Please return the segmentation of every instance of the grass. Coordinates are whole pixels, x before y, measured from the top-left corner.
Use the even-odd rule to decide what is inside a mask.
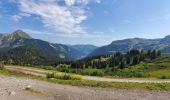
[[[144,89],[153,90],[169,90],[170,92],[170,83],[137,83],[127,82],[129,83],[123,82],[107,82],[99,81],[81,80],[72,80],[54,79],[55,78],[51,79],[45,78],[31,75],[27,75],[20,73],[10,72],[6,70],[0,70],[0,75],[5,75],[18,77],[22,77],[31,79],[35,79],[48,82],[62,84],[76,86],[83,86],[96,87],[100,87],[107,88],[105,87],[114,88],[127,88],[125,89],[134,88]],[[117,70],[116,72],[112,72],[111,74],[107,74],[109,75],[121,77],[134,77],[131,79],[138,78],[139,80],[139,77],[143,79],[144,78],[149,79],[153,79],[157,78],[162,79],[170,79],[170,55],[166,55],[164,54],[163,56],[158,59],[152,60],[154,61],[149,61],[141,62],[140,64],[133,66],[128,67],[122,70]],[[37,68],[29,67],[11,66],[6,66],[6,68],[20,68],[25,70],[39,73],[44,74],[46,74],[50,72],[59,73],[61,73],[56,70],[48,70]],[[102,72],[103,70],[105,75],[106,71],[109,73],[110,69],[84,69],[84,74],[93,75],[93,72],[95,75],[102,74],[103,76],[103,72]],[[30,89],[28,89],[28,91],[33,92],[38,92],[38,91]],[[71,69],[74,71],[77,71],[77,69],[75,70]],[[72,73],[71,75],[73,75]]]
[[[30,71],[42,74],[46,74],[51,72],[58,73],[75,73],[84,75],[99,76],[119,78],[138,78],[155,79],[170,79],[170,54],[161,54],[163,55],[159,58],[152,60],[144,61],[137,65],[131,66],[127,66],[126,68],[122,69],[117,69],[114,71],[113,72],[111,68],[101,69],[90,68],[82,69],[70,68],[67,66],[63,66],[55,68],[52,68],[55,70],[50,70],[40,69],[44,67],[41,67],[35,66],[39,68],[28,67],[12,66],[6,66],[6,68],[11,68],[16,67],[14,68],[19,68],[23,69],[27,71]],[[104,58],[103,60],[105,60]]]
[[[65,68],[64,65],[60,67],[59,65],[57,68],[57,70],[61,72],[74,73],[85,75],[96,76],[107,76],[123,78],[150,78],[165,79],[159,77],[166,76],[165,80],[166,79],[170,79],[170,55],[168,54],[163,54],[161,57],[153,60],[148,60],[144,61],[139,64],[132,66],[126,66],[126,68],[122,69],[115,69],[113,72],[112,68],[98,69],[92,68],[80,69],[82,68],[76,69],[78,68],[71,68],[67,66]]]
[[[135,83],[127,82],[129,83],[123,82],[104,82],[98,81],[82,80],[68,80],[52,79],[44,78],[36,76],[22,74],[22,73],[9,72],[5,70],[0,70],[0,75],[5,75],[10,76],[21,77],[31,79],[35,79],[43,81],[47,81],[48,82],[62,84],[76,86],[83,86],[96,87],[100,87],[104,88],[108,87],[117,88],[126,88],[124,89],[135,88],[145,89],[152,90],[170,90],[170,83]],[[30,91],[32,91],[31,89]]]
[[[15,69],[15,68],[27,71],[35,72],[41,74],[45,74],[45,75],[49,74],[50,75],[49,73],[52,73],[65,74],[65,72],[59,72],[55,70],[47,70],[39,68],[30,67],[16,66],[11,66],[7,65],[9,66],[5,66],[6,68],[11,69],[11,68]],[[83,73],[84,71],[84,75],[92,75],[93,73],[102,71],[102,69],[95,69],[87,68],[89,69],[84,69]],[[140,79],[147,80],[155,80],[155,78],[151,78],[151,77],[148,78],[144,77],[146,78],[141,78]],[[114,76],[114,78],[120,79],[121,78],[122,80],[122,78],[122,77],[118,76]],[[138,78],[132,77],[134,78],[127,78],[126,79],[134,80],[139,78]],[[102,77],[113,78],[113,76],[107,75],[108,76],[104,76]],[[79,74],[70,73],[69,74],[73,75],[77,75]],[[88,74],[85,74],[86,71]],[[125,78],[126,77],[123,77],[124,80]],[[99,76],[101,76],[100,74]]]
[[[110,73],[111,76],[124,77],[129,78],[133,77],[131,78],[144,78],[159,79],[170,79],[170,54],[163,54],[161,57],[154,60],[148,61],[144,61],[137,65],[131,66],[129,66],[125,68],[122,70],[117,70],[114,72]]]
[[[83,78],[83,76],[79,75],[67,74],[68,73],[63,74],[59,73],[54,73],[54,75],[49,75],[54,77],[51,78],[66,80],[82,80]],[[47,77],[48,79],[48,75],[47,73]]]
[[[169,75],[170,77],[170,70],[166,69],[161,69],[163,70],[158,70],[149,72],[150,76],[157,77],[159,78],[161,75]]]
[[[153,64],[149,63],[150,64],[142,63],[141,64],[134,66],[129,67],[131,68],[125,68],[124,70],[120,70],[116,72],[112,75],[106,75],[102,77],[113,78],[120,79],[124,78],[122,79],[128,79],[132,80],[139,79],[139,78],[145,80],[150,80],[161,79],[163,78],[159,78],[163,75],[165,75],[169,73],[170,71],[169,69],[162,69],[156,70],[150,67],[150,69],[148,69],[147,65],[148,66],[151,66],[155,68]],[[11,66],[7,65],[9,66],[5,66],[5,68],[12,69],[10,68],[15,69],[15,68],[27,71],[35,72],[41,74],[45,74],[45,75],[49,73],[52,73],[65,74],[64,72],[60,72],[55,70],[47,70],[39,68],[30,67],[16,66]],[[102,69],[92,69],[88,68],[90,69],[84,69],[84,73],[86,72],[90,75],[95,72],[97,71],[98,72],[102,71]],[[141,76],[146,76],[144,77],[138,77],[142,74],[145,74]],[[78,75],[76,74],[68,73],[72,75]],[[138,72],[143,71],[143,73],[140,73]],[[109,70],[111,69],[108,69],[105,71]],[[137,77],[134,76],[136,76],[138,75],[139,76]],[[149,70],[150,71],[147,71],[145,70]],[[151,68],[153,70],[150,70]],[[87,75],[87,74],[83,74],[86,75]],[[132,75],[133,77],[131,77]]]
[[[56,72],[58,71],[48,70],[43,69],[39,68],[29,67],[25,67],[21,66],[23,67],[19,66],[11,66],[9,65],[4,67],[9,68],[16,68],[23,69],[27,71],[30,71],[42,74],[46,74],[50,72]]]

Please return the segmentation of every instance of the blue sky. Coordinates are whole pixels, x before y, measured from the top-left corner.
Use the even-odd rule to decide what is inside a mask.
[[[0,0],[0,33],[9,33],[14,31],[17,29],[21,29],[25,31],[30,34],[33,38],[42,39],[51,42],[55,43],[72,44],[93,44],[99,46],[111,43],[112,41],[121,39],[138,37],[143,38],[161,38],[167,35],[170,35],[170,0]]]

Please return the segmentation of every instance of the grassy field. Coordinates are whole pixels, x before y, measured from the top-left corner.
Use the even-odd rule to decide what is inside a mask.
[[[168,54],[164,55],[163,55],[159,58],[152,61],[146,61],[134,66],[126,67],[126,68],[122,70],[118,70],[114,72],[111,72],[110,69],[84,69],[84,73],[91,75],[92,74],[96,71],[96,72],[99,71],[100,73],[98,74],[102,73],[106,74],[106,73],[108,74],[103,76],[107,77],[106,76],[112,77],[121,78],[140,79],[138,78],[145,79],[170,79],[170,55]],[[170,83],[138,83],[114,82],[103,82],[99,81],[81,80],[67,80],[53,79],[49,79],[41,77],[31,75],[27,75],[20,73],[10,72],[6,70],[0,70],[0,75],[5,75],[9,76],[22,77],[32,79],[36,79],[49,82],[63,84],[77,86],[84,86],[97,87],[101,87],[106,88],[104,87],[123,88],[138,88],[154,90],[170,90]],[[24,69],[24,70],[38,73],[42,74],[46,74],[50,72],[61,73],[63,72],[60,72],[56,69],[52,70],[37,68],[31,67],[13,66],[4,66],[8,69],[9,68],[15,68]],[[88,73],[92,73],[90,74]]]
[[[122,69],[117,69],[114,71],[113,72],[111,68],[101,69],[90,68],[82,69],[69,68],[68,66],[64,67],[62,66],[55,69],[62,72],[72,73],[76,73],[84,75],[97,76],[113,77],[116,78],[148,78],[155,79],[153,78],[160,79],[170,79],[170,54],[162,54],[162,56],[154,60],[146,60],[142,62],[139,64],[132,66],[126,66],[126,68]]]
[[[35,72],[41,74],[47,74],[52,72],[55,73],[61,74],[65,74],[65,72],[60,72],[56,70],[46,70],[41,68],[27,67],[21,66],[17,66],[7,65],[9,66],[5,66],[5,68],[10,69],[19,69],[27,71]],[[113,77],[116,79],[124,79],[135,80],[140,78],[134,78],[136,77],[131,78],[133,77],[129,78],[123,77],[125,78],[119,77]],[[147,78],[145,77],[146,78],[141,78],[139,79],[146,80],[154,80],[157,78],[149,78],[151,77]],[[100,70],[98,69],[85,69],[86,72],[93,73],[91,72],[89,71],[96,70]],[[102,76],[108,78],[114,78],[111,76]],[[68,74],[73,74],[71,73],[70,73]],[[77,75],[75,74],[74,74],[72,75]]]
[[[128,66],[125,68],[121,70],[120,69],[113,71],[109,68],[103,69],[94,69],[90,68],[84,69],[76,69],[70,68],[66,66],[66,67],[51,68],[52,67],[47,66],[47,69],[43,69],[40,67],[41,68],[27,67],[15,66],[15,68],[21,68],[25,70],[31,71],[43,74],[46,74],[50,72],[55,72],[60,73],[58,72],[71,73],[75,73],[84,75],[97,76],[111,77],[118,78],[142,78],[159,79],[170,79],[170,54],[162,54],[162,56],[161,57],[151,61],[144,61],[137,65],[132,66]],[[14,66],[5,66],[8,68],[12,68]],[[48,70],[51,69],[53,70]]]

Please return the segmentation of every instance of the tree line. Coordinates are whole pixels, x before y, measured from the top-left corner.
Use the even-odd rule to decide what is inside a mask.
[[[113,72],[116,69],[122,69],[126,67],[126,66],[130,66],[138,64],[142,61],[146,60],[150,60],[148,61],[158,58],[160,55],[161,57],[161,52],[157,50],[148,50],[146,51],[142,50],[138,50],[134,49],[127,52],[128,53],[123,53],[117,52],[111,55],[105,55],[93,57],[88,57],[77,61],[65,62],[58,62],[53,65],[56,66],[60,64],[65,64],[70,65],[71,68],[82,68],[80,69],[89,68],[95,68],[99,69],[106,68],[112,68]]]

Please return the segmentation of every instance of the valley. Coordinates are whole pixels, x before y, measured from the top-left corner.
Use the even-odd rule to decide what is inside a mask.
[[[113,42],[114,46],[109,49],[105,45],[104,48],[108,51],[93,55],[93,51],[97,53],[97,51],[104,47],[98,47],[91,45],[68,45],[52,43],[45,41],[31,38],[29,35],[21,30],[18,30],[6,36],[2,35],[1,39],[0,52],[0,79],[1,84],[0,97],[6,100],[22,100],[25,96],[28,100],[32,99],[41,100],[80,100],[78,99],[87,100],[98,100],[100,97],[100,100],[117,100],[115,99],[128,100],[135,99],[144,100],[153,99],[158,100],[162,99],[164,100],[168,100],[169,96],[163,96],[169,94],[170,86],[170,57],[168,49],[168,44],[153,45],[153,44],[162,43],[164,42],[159,42],[165,40],[168,36],[162,39],[149,40],[137,39],[130,39],[119,41]],[[147,97],[141,97],[145,94],[147,94]],[[112,54],[108,49],[109,50],[113,50]]]
[[[0,100],[170,100],[170,15],[170,0],[0,0]]]

